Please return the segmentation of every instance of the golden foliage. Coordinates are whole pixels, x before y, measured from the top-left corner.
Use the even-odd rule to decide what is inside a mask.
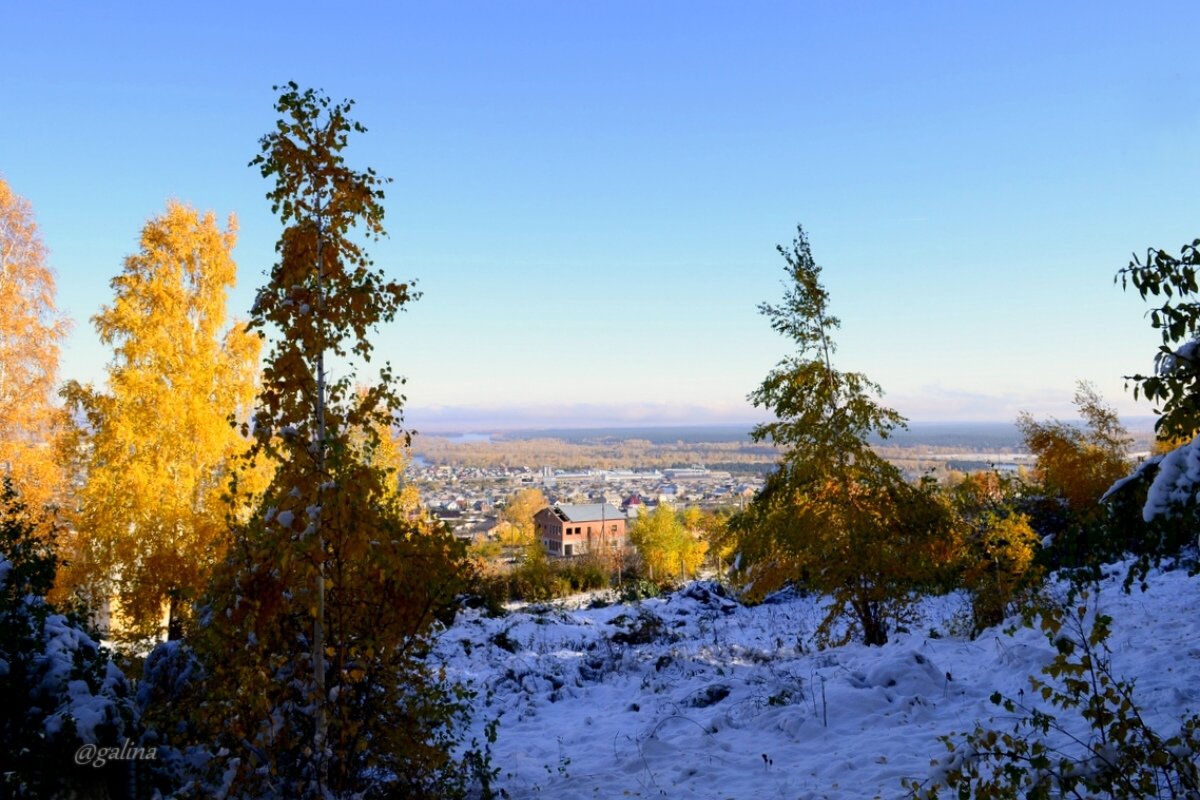
[[[323,94],[288,84],[275,107],[284,116],[261,141],[262,153],[254,162],[275,184],[268,196],[285,226],[277,247],[279,259],[256,298],[250,328],[278,333],[266,357],[253,422],[254,451],[280,463],[249,522],[234,527],[235,542],[212,582],[206,603],[214,612],[202,633],[201,650],[211,669],[209,702],[204,710],[208,744],[216,744],[231,794],[261,796],[446,796],[454,794],[450,737],[462,705],[428,667],[429,632],[464,586],[464,550],[445,527],[422,517],[412,496],[397,484],[405,453],[394,433],[404,400],[386,363],[373,384],[356,387],[352,369],[330,378],[326,359],[371,360],[370,334],[417,296],[376,269],[352,233],[383,236],[382,178],[348,168],[340,152],[360,126],[347,118],[351,103],[332,103]]]
[[[240,323],[228,325],[225,296],[234,283],[237,269],[230,255],[237,235],[233,219],[222,232],[211,212],[205,214],[173,201],[162,215],[150,219],[142,230],[139,252],[126,258],[123,271],[111,281],[115,300],[92,319],[103,343],[114,347],[106,392],[70,381],[63,392],[70,408],[83,416],[64,444],[80,479],[73,514],[77,538],[72,568],[64,575],[98,602],[116,593],[129,626],[126,637],[137,639],[159,635],[164,604],[177,616],[203,585],[225,545],[227,506],[224,501],[232,461],[246,450],[246,442],[231,425],[229,416],[246,414],[255,391],[260,341]],[[243,476],[244,485],[265,479],[261,472]]]
[[[1035,562],[1040,536],[1032,527],[1029,516],[1015,510],[1016,492],[1021,485],[992,471],[978,471],[967,475],[948,492],[959,518],[960,540],[957,554],[958,584],[972,593],[973,628],[975,633],[1001,622],[1013,611],[1026,592],[1040,581],[1042,570]]]
[[[963,586],[974,593],[972,606],[975,632],[1000,623],[1013,609],[1012,605],[1020,590],[1031,586],[1040,575],[1040,570],[1033,564],[1039,538],[1024,514],[1016,513],[1002,516],[988,511],[975,522],[963,546]]]
[[[369,466],[379,469],[387,475],[386,484],[390,499],[403,514],[410,517],[420,516],[422,509],[418,488],[404,480],[404,474],[411,461],[410,436],[402,431],[398,432],[393,428],[387,408],[381,405],[376,410],[376,416],[366,428],[353,428],[348,431],[348,440],[353,447],[359,450]],[[360,385],[355,392],[360,403],[369,397],[369,388]]]
[[[708,549],[708,543],[700,537],[699,532],[686,526],[680,516],[673,507],[667,504],[660,504],[650,513],[637,518],[632,527],[629,536],[652,580],[663,582],[683,580],[695,575],[702,564]]]
[[[507,525],[502,531],[498,531],[504,544],[528,546],[536,544],[536,528],[533,515],[550,504],[543,493],[539,488],[526,488],[513,493],[506,502],[502,516]]]
[[[778,488],[768,493],[768,500],[755,506],[755,516],[739,520],[743,579],[749,585],[748,597],[759,600],[791,580],[829,595],[832,601],[817,631],[822,643],[843,643],[859,632],[868,644],[884,644],[890,627],[907,619],[915,590],[940,584],[954,563],[957,541],[955,520],[948,503],[929,485],[913,486],[887,463],[849,464],[803,488]],[[850,621],[844,629],[837,626],[842,619]]]
[[[771,412],[773,419],[754,428],[753,439],[773,442],[786,449],[779,465],[749,507],[730,523],[737,545],[735,573],[748,584],[750,596],[760,598],[791,581],[829,595],[832,602],[817,632],[823,641],[846,641],[859,629],[868,645],[886,644],[889,626],[904,619],[915,591],[939,581],[954,554],[955,525],[950,505],[928,485],[913,486],[867,444],[872,435],[885,438],[905,421],[899,414],[877,401],[883,391],[863,374],[836,370],[832,360],[837,348],[832,336],[841,324],[830,312],[829,299],[803,229],[799,227],[791,249],[776,248],[786,262],[783,302],[759,306],[773,328],[796,343],[796,353],[781,360],[748,399]],[[849,622],[839,634],[837,626],[843,618]]]
[[[0,474],[8,474],[33,517],[56,498],[62,483],[53,441],[63,418],[51,402],[56,382],[60,343],[68,331],[68,324],[56,309],[54,275],[46,263],[47,252],[39,234],[30,203],[12,191],[8,183],[0,177]]]
[[[1129,474],[1131,467],[1126,451],[1131,440],[1113,408],[1107,406],[1092,385],[1080,381],[1074,400],[1080,416],[1087,425],[1082,428],[1058,421],[1039,422],[1023,411],[1017,421],[1027,448],[1037,457],[1035,475],[1049,495],[1063,498],[1073,516],[1085,521],[1094,520],[1106,513],[1098,501],[1114,483]]]

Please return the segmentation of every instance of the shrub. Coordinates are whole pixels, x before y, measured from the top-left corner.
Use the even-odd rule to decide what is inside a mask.
[[[541,557],[529,558],[509,572],[489,575],[480,582],[476,592],[490,609],[497,610],[506,602],[513,600],[532,602],[543,602],[581,592],[607,588],[612,584],[608,565],[599,557],[586,556],[578,559],[559,561],[550,561]]]
[[[597,558],[590,556],[566,562],[561,569],[562,575],[572,590],[576,592],[588,591],[606,588],[610,585],[610,578],[606,565]]]
[[[1089,612],[1084,593],[1077,608],[1044,608],[1040,625],[1059,652],[1043,672],[1048,680],[1030,677],[1031,693],[1049,706],[1032,705],[994,693],[991,700],[1010,714],[1020,714],[1008,731],[979,725],[970,733],[941,738],[950,754],[938,763],[938,773],[925,784],[906,782],[911,797],[938,798],[942,789],[959,798],[1006,798],[1099,797],[1122,798],[1194,798],[1200,795],[1200,770],[1196,769],[1200,748],[1200,714],[1185,718],[1177,734],[1165,738],[1147,724],[1133,698],[1134,682],[1115,677],[1107,644],[1112,619],[1094,612],[1091,630],[1085,629]],[[1050,708],[1081,717],[1086,734],[1054,714]]]
[[[658,585],[654,582],[642,579],[636,579],[623,584],[619,596],[620,601],[624,603],[634,603],[647,598],[657,597],[660,593]]]

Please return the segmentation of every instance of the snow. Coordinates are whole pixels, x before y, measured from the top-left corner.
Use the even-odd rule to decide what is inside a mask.
[[[959,594],[924,601],[921,622],[874,649],[859,644],[816,650],[812,634],[823,613],[819,599],[788,594],[751,608],[729,599],[717,585],[703,582],[665,598],[596,608],[530,606],[494,618],[477,611],[464,612],[438,639],[437,653],[450,678],[469,683],[478,693],[472,734],[482,741],[485,722],[500,717],[492,764],[500,770],[498,785],[512,797],[823,798],[901,797],[901,778],[928,779],[932,759],[948,757],[939,737],[996,717],[995,726],[1008,729],[1007,714],[988,700],[995,690],[1017,699],[1055,652],[1041,632],[1010,623],[971,640],[952,633],[964,627],[968,601]],[[1184,713],[1200,710],[1200,624],[1191,601],[1196,586],[1181,570],[1153,574],[1147,593],[1122,594],[1123,569],[1116,566],[1099,594],[1101,607],[1115,619],[1110,644],[1117,675],[1138,676],[1137,695],[1151,724],[1174,734]]]
[[[36,668],[40,681],[34,692],[34,697],[59,698],[59,704],[44,720],[45,733],[54,736],[73,727],[80,740],[89,744],[100,744],[122,728],[120,708],[123,698],[129,694],[129,687],[123,674],[112,661],[105,662],[103,678],[95,692],[87,681],[75,677],[77,657],[81,654],[93,659],[99,651],[99,646],[88,634],[76,627],[64,615],[52,614],[47,617],[43,633],[44,651],[37,659]]]
[[[1153,456],[1142,463],[1130,475],[1115,482],[1100,499],[1101,504],[1132,483],[1150,479],[1143,511],[1143,521],[1151,522],[1158,517],[1170,517],[1189,507],[1194,506],[1200,497],[1200,436],[1176,448],[1165,454]]]
[[[1190,442],[1178,447],[1161,457],[1157,464],[1158,469],[1149,487],[1146,502],[1143,508],[1143,518],[1148,522],[1159,516],[1169,516],[1175,511],[1195,500],[1200,482],[1200,436]],[[1119,487],[1114,486],[1110,493]]]
[[[1200,348],[1200,338],[1189,340],[1176,350],[1168,354],[1161,354],[1157,359],[1157,371],[1159,376],[1166,377],[1175,371],[1180,361],[1191,364],[1197,362],[1197,353]]]

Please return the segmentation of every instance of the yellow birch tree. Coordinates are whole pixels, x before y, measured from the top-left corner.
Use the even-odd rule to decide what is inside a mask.
[[[503,544],[529,546],[537,544],[534,515],[549,504],[543,492],[537,488],[526,488],[513,493],[507,501],[502,516],[509,525]]]
[[[61,481],[53,442],[54,432],[62,417],[51,401],[57,378],[59,346],[69,327],[55,307],[55,285],[53,273],[46,264],[46,249],[42,241],[29,202],[13,192],[8,183],[0,177],[0,475],[8,475],[30,513],[35,516],[53,500]]]
[[[117,597],[125,629],[121,637],[136,641],[160,635],[166,608],[168,635],[175,638],[188,601],[202,588],[227,539],[225,494],[232,460],[246,449],[247,441],[230,423],[230,415],[243,415],[253,401],[261,341],[240,323],[228,325],[225,299],[235,280],[236,266],[230,254],[237,236],[233,218],[222,232],[211,212],[203,214],[178,202],[170,202],[164,214],[148,221],[142,231],[139,251],[126,259],[123,271],[111,282],[116,298],[92,319],[103,343],[114,348],[106,392],[70,381],[62,392],[72,410],[84,420],[70,435],[67,447],[78,459],[82,480],[74,513],[78,540],[72,577],[94,601]]]
[[[674,508],[666,504],[661,504],[649,514],[638,517],[630,532],[630,538],[648,571],[652,580],[664,582],[676,579],[683,580],[694,575],[703,563],[708,544],[687,527]]]

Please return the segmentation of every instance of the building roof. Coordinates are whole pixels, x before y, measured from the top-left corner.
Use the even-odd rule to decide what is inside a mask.
[[[562,504],[555,507],[556,512],[564,521],[575,522],[585,522],[606,519],[617,520],[626,518],[624,514],[612,505],[607,503],[594,503],[592,504]]]

